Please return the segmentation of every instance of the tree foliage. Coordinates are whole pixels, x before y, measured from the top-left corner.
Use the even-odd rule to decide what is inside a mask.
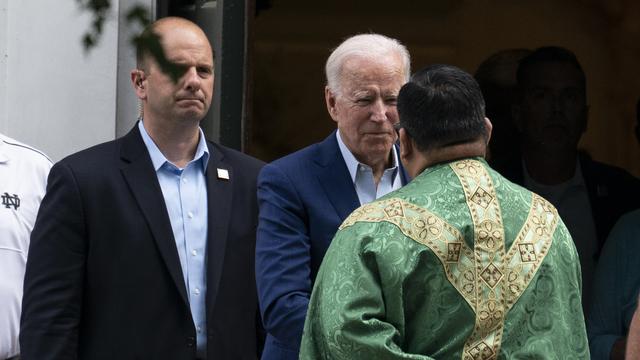
[[[98,44],[103,32],[105,22],[108,18],[111,7],[111,0],[76,0],[80,8],[90,13],[92,17],[90,29],[82,36],[82,41],[85,51],[89,51]],[[127,12],[125,17],[128,25],[130,26],[138,24],[143,28],[150,24],[150,18],[147,9],[141,5],[133,5]],[[139,36],[136,36],[131,39],[132,44],[136,44]]]
[[[108,18],[109,12],[111,8],[111,0],[75,0],[82,9],[89,12],[92,17],[91,26],[83,36],[82,41],[85,51],[88,52],[98,44],[103,32],[105,22]],[[148,31],[134,36],[130,40],[132,45],[137,49],[141,49],[148,55],[154,58],[164,73],[169,74],[176,82],[185,70],[180,66],[167,60],[160,42],[160,37],[152,32]],[[151,22],[147,9],[141,5],[133,5],[127,12],[125,18],[128,26],[140,25],[142,28],[146,28]]]

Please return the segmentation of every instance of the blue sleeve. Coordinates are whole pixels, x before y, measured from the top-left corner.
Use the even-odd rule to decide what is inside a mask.
[[[310,242],[308,223],[304,205],[297,191],[297,187],[283,171],[271,164],[264,167],[259,176],[258,183],[259,220],[256,243],[256,279],[262,317],[265,328],[268,334],[267,343],[274,340],[282,347],[296,354],[299,348],[307,309],[312,288]]]

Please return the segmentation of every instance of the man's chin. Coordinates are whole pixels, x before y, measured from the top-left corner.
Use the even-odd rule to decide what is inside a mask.
[[[389,152],[390,152],[393,145],[393,143],[391,142],[382,142],[380,143],[372,143],[368,144],[366,151],[370,154],[377,157],[383,157],[388,156]]]
[[[207,114],[201,111],[183,111],[185,112],[180,112],[177,117],[183,121],[184,122],[200,122],[205,116]]]

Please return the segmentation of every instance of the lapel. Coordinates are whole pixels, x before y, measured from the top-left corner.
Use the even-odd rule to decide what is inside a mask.
[[[206,173],[207,187],[208,224],[207,247],[207,291],[206,295],[207,311],[210,314],[215,305],[216,300],[221,277],[223,270],[225,250],[228,239],[229,222],[230,222],[233,187],[234,178],[235,174],[230,163],[225,162],[221,147],[213,145],[211,142],[207,142],[210,155]],[[218,169],[224,169],[228,171],[228,179],[218,178]]]
[[[170,221],[160,186],[148,152],[145,146],[136,123],[133,129],[122,138],[121,158],[122,162],[121,171],[129,187],[151,230],[154,241],[185,304],[189,304],[183,275],[172,230]]]
[[[322,142],[318,144],[316,157],[314,155],[315,168],[315,172],[326,195],[338,214],[342,221],[354,210],[360,206],[358,197],[350,175],[339,149],[335,131]]]
[[[594,255],[596,260],[599,258],[601,250],[607,237],[609,231],[617,219],[612,219],[612,213],[602,213],[607,210],[606,204],[609,197],[609,189],[606,182],[602,177],[604,173],[596,168],[596,163],[584,153],[579,153],[579,159],[583,180],[587,189],[587,193],[589,200],[598,242],[598,252]],[[598,219],[601,221],[594,221]]]
[[[609,195],[609,190],[606,183],[602,181],[602,172],[595,168],[595,162],[583,153],[579,153],[578,161],[579,161],[583,179],[585,183],[590,201],[592,204],[597,201],[603,198],[607,198]]]

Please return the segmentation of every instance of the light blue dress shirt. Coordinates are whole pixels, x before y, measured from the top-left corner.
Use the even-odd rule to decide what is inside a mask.
[[[162,153],[153,141],[140,121],[138,125],[141,135],[150,155],[164,198],[170,220],[189,299],[190,308],[197,334],[197,349],[198,357],[206,357],[207,328],[205,295],[206,291],[206,281],[207,211],[207,189],[205,172],[209,158],[209,154],[204,135],[201,129],[199,140],[194,158],[182,169],[170,162]]]
[[[402,187],[401,177],[399,174],[399,162],[395,146],[392,146],[391,167],[385,169],[378,185],[376,187],[372,168],[365,164],[360,163],[354,156],[344,143],[338,130],[336,134],[339,147],[353,182],[361,205],[366,204],[387,194]]]

